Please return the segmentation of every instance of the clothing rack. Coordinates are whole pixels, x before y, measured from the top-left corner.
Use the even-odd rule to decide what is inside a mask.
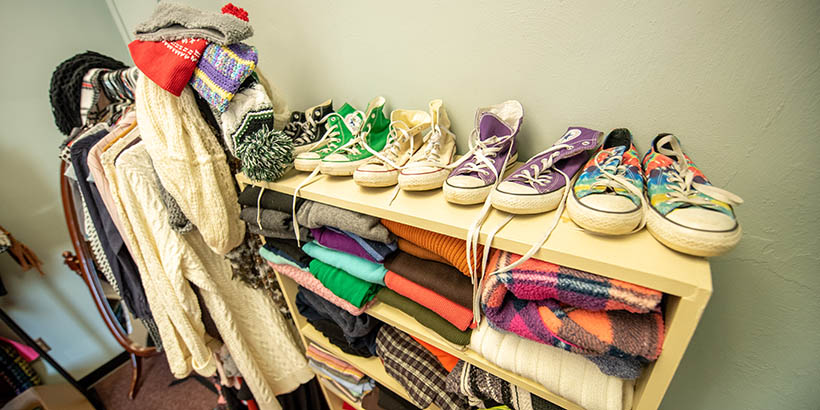
[[[67,165],[64,161],[60,161],[60,182],[62,203],[70,238],[75,252],[63,251],[64,264],[80,276],[87,286],[99,313],[109,331],[121,347],[129,354],[132,371],[132,376],[128,395],[129,399],[134,399],[138,391],[143,357],[148,357],[158,354],[157,348],[141,346],[132,341],[120,324],[107,300],[101,285],[98,271],[88,243],[82,238],[74,206],[73,194],[68,179],[65,175]]]

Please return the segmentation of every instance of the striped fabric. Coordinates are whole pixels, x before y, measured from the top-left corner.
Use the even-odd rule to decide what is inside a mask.
[[[225,112],[229,103],[239,89],[241,84],[254,71],[258,58],[257,51],[255,47],[240,43],[233,44],[226,46],[210,43],[205,49],[190,80],[191,87],[212,106],[220,112]]]
[[[406,240],[421,248],[441,257],[464,274],[469,275],[466,253],[466,241],[461,239],[429,231],[420,228],[382,219],[382,223],[387,229],[398,237]],[[476,255],[481,255],[483,252],[483,246],[479,245]]]
[[[307,357],[319,363],[333,371],[341,377],[343,377],[354,383],[359,381],[366,376],[360,371],[348,363],[334,356],[329,352],[317,345],[311,343],[308,348],[306,354]]]
[[[459,361],[447,378],[447,391],[466,396],[473,406],[481,406],[483,402],[491,400],[498,403],[502,403],[515,410],[563,410],[563,408],[548,401],[477,367],[463,361]]]
[[[434,403],[443,410],[460,410],[469,408],[468,403],[458,394],[446,392],[446,378],[448,373],[435,356],[419,344],[408,335],[388,325],[384,325],[380,329],[376,339],[378,357],[382,359],[386,372],[398,381],[407,391],[417,406],[424,409]]]

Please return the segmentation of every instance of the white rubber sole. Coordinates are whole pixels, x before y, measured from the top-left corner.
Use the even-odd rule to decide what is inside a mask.
[[[334,162],[326,161],[322,161],[320,167],[320,171],[322,174],[334,176],[352,176],[358,167],[368,162],[372,158],[370,157],[356,161]]]
[[[505,193],[495,189],[490,195],[490,200],[493,207],[502,211],[514,214],[536,214],[548,212],[557,208],[563,196],[563,189],[546,194],[540,195],[520,195]]]
[[[446,178],[443,186],[443,190],[445,198],[448,202],[464,205],[470,205],[484,202],[493,190],[493,185],[477,188],[467,188],[455,187],[446,183]],[[513,167],[518,157],[517,153],[508,159],[508,163],[503,172],[502,173],[502,180]]]
[[[354,181],[359,185],[365,187],[387,187],[396,185],[398,181],[399,170],[376,172],[355,170],[353,174]]]
[[[302,153],[307,152],[312,150],[318,146],[318,143],[314,142],[315,143],[312,143],[296,147],[294,147],[292,151],[294,158],[298,155]]]
[[[295,158],[294,163],[294,168],[299,171],[307,172],[311,172],[317,168],[321,163],[321,159],[309,159],[311,160]]]
[[[402,190],[409,191],[423,191],[441,188],[449,174],[449,170],[443,169],[439,171],[423,174],[399,174],[398,179],[398,184]]]
[[[692,255],[704,257],[718,256],[732,249],[740,241],[742,233],[741,225],[737,224],[734,229],[726,231],[707,231],[689,228],[664,218],[657,210],[650,206],[647,211],[647,229],[659,242],[676,251]]]
[[[585,230],[608,235],[622,235],[632,233],[636,227],[640,224],[642,217],[642,209],[638,206],[634,211],[626,212],[612,212],[602,211],[582,204],[576,197],[572,191],[567,200],[567,210],[568,214],[574,223]]]

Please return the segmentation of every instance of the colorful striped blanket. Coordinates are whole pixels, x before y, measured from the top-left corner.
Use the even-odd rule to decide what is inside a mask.
[[[660,353],[664,336],[664,325],[659,306],[662,296],[661,292],[538,260],[530,259],[515,269],[487,277],[481,296],[482,308],[490,324],[497,329],[515,333],[528,339],[590,356],[605,355],[654,361]],[[486,270],[492,272],[519,259],[520,255],[493,249]]]

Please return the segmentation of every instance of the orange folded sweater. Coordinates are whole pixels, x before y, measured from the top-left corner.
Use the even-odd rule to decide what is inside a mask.
[[[398,248],[402,251],[418,258],[423,259],[439,262],[445,264],[450,265],[447,260],[436,254],[411,242],[399,237],[397,240]]]
[[[416,341],[423,347],[429,351],[435,356],[445,369],[449,372],[455,367],[459,360],[458,358],[412,335],[409,336]]]
[[[429,231],[419,228],[383,219],[382,224],[390,231],[399,237],[404,239],[445,259],[447,263],[453,266],[464,274],[469,276],[469,273],[466,254],[466,242],[465,240]],[[476,255],[481,255],[483,252],[483,246],[479,245]],[[480,256],[473,259],[480,264]]]

